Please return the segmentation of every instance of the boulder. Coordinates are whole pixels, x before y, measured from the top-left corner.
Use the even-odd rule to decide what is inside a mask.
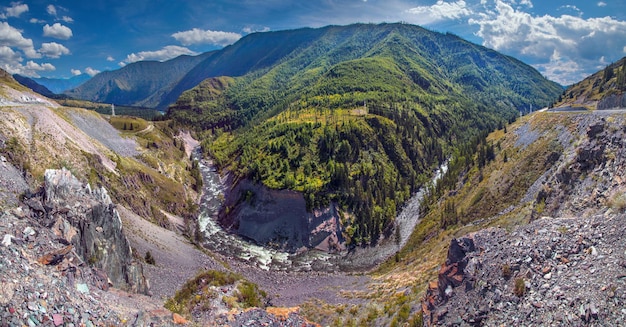
[[[145,294],[149,294],[149,284],[144,276],[142,265],[134,260],[130,245],[123,231],[121,219],[106,189],[102,187],[92,190],[89,184],[83,184],[64,168],[60,170],[46,170],[45,175],[43,205],[48,208],[45,220],[54,222],[57,235],[71,244],[78,255],[87,263],[104,272],[113,285],[118,288]]]

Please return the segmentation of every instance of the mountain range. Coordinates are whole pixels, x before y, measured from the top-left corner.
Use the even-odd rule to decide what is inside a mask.
[[[56,95],[62,94],[64,91],[72,89],[89,80],[91,76],[87,74],[82,74],[66,79],[59,79],[42,77],[36,78],[31,78],[17,74],[12,77],[22,84],[30,88],[36,92],[49,97],[56,97]]]
[[[163,103],[163,98],[169,95],[173,89],[190,70],[213,53],[209,52],[196,56],[183,55],[165,62],[151,61],[143,61],[130,64],[118,70],[101,72],[83,84],[73,89],[63,92],[68,96],[84,100],[122,105],[153,108],[163,108],[168,106]]]
[[[409,24],[401,28],[400,24],[389,24],[377,25],[357,24],[348,26],[331,26],[317,29],[307,28],[285,31],[254,33],[244,37],[234,44],[217,51],[208,52],[197,56],[183,56],[164,62],[136,62],[114,71],[102,72],[79,87],[65,92],[69,96],[90,101],[114,103],[121,105],[140,106],[164,110],[178,99],[183,92],[197,85],[206,78],[224,76],[235,77],[270,69],[284,61],[298,56],[303,57],[299,53],[308,49],[307,55],[313,57],[326,53],[327,57],[332,57],[334,61],[319,63],[327,67],[343,60],[363,56],[364,52],[356,53],[352,51],[372,50],[375,42],[383,41],[384,31],[394,29],[401,34],[410,30]],[[436,45],[433,38],[440,33],[430,32],[422,29],[422,34],[407,35],[416,49],[429,55],[425,58],[432,69],[449,61],[449,57],[437,55],[438,51],[456,43],[468,43],[453,35],[448,35],[444,44]],[[485,59],[467,57],[455,64],[459,70],[451,78],[466,79],[469,83],[474,77],[472,72],[464,72],[462,68],[468,61]],[[530,84],[520,81],[518,88],[523,91]],[[514,65],[523,64],[508,56],[508,61]],[[483,84],[487,81],[476,80],[476,85]],[[360,48],[361,42],[366,42],[370,44]],[[379,43],[380,51],[386,44]],[[478,49],[483,47],[471,45]],[[452,53],[453,49],[444,51]],[[508,72],[500,71],[501,75]],[[414,77],[420,74],[416,71]]]
[[[358,24],[354,25],[253,34],[212,55],[188,73],[186,81],[192,76],[227,76],[209,78],[184,94],[169,108],[168,115],[183,126],[194,128],[202,135],[205,153],[214,159],[221,168],[231,171],[240,179],[250,179],[272,189],[289,189],[303,194],[308,211],[336,205],[345,217],[343,238],[352,244],[372,244],[393,230],[393,222],[398,210],[430,177],[432,171],[461,146],[475,148],[483,134],[516,118],[520,111],[548,106],[562,90],[561,86],[547,80],[533,68],[515,59],[449,34],[443,34],[406,24]],[[271,218],[242,217],[240,212],[248,212],[238,194],[232,194],[232,204],[223,215],[223,223],[242,231],[247,230],[243,218],[251,220]],[[297,218],[273,215],[273,219],[293,220]],[[269,208],[255,208],[259,212],[270,212]],[[282,242],[290,243],[279,235],[273,235]]]

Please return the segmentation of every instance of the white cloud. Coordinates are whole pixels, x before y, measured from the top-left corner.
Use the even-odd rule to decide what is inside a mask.
[[[55,6],[51,4],[49,4],[46,8],[48,14],[55,17],[57,16],[57,11]]]
[[[5,8],[3,13],[0,13],[0,17],[1,19],[5,19],[9,17],[19,17],[22,13],[26,12],[30,9],[29,8],[27,4],[22,4],[18,2],[11,3],[11,7],[7,7]]]
[[[153,51],[144,51],[137,53],[132,53],[127,56],[126,59],[119,63],[120,66],[124,66],[127,64],[139,61],[150,60],[164,61],[170,59],[177,57],[181,55],[197,55],[197,53],[187,48],[178,46],[171,45],[163,48],[164,49]]]
[[[108,55],[110,56],[107,56],[106,60],[110,62],[116,61],[115,60],[112,56]]]
[[[29,39],[23,37],[21,31],[18,30],[11,26],[6,22],[0,22],[0,45],[20,49],[27,57],[32,58],[39,58],[42,56],[34,50],[33,40]]]
[[[482,13],[470,19],[468,23],[480,26],[476,34],[483,39],[483,45],[519,57],[525,58],[538,63],[534,65],[547,77],[565,85],[579,81],[581,76],[595,72],[590,70],[595,69],[601,57],[607,54],[619,52],[624,44],[615,40],[626,40],[626,21],[619,21],[611,17],[591,18],[586,19],[569,15],[563,15],[556,17],[547,15],[537,16],[512,8],[511,5],[500,0],[496,0],[495,9],[488,8]],[[563,64],[570,65],[566,68],[558,68]]]
[[[270,28],[266,26],[260,27],[247,26],[243,28],[242,31],[243,32],[247,34],[258,32],[266,32],[270,31]],[[365,0],[364,2],[366,2]]]
[[[574,5],[562,5],[564,6],[560,6],[557,10],[570,10],[574,12],[580,17],[585,13],[576,6]]]
[[[531,0],[521,0],[520,3],[521,5],[525,5],[530,8],[533,8],[533,2],[532,4]]]
[[[51,26],[48,24],[44,25],[43,30],[43,35],[46,36],[66,40],[73,36],[72,30],[69,28],[59,23],[55,23]]]
[[[31,23],[36,24],[42,24],[47,22],[45,20],[41,20],[36,18],[32,18],[28,21]]]
[[[608,4],[605,2],[601,1],[597,3],[597,6],[602,7],[604,7]]]
[[[91,76],[93,77],[94,76],[99,73],[100,73],[100,71],[92,68],[90,67],[86,67],[85,69],[85,73],[86,73]]]
[[[3,64],[11,63],[15,63],[19,62],[23,60],[19,53],[18,53],[14,51],[10,47],[4,46],[0,46],[0,63],[5,63]]]
[[[472,10],[468,8],[465,1],[461,0],[454,2],[446,2],[442,0],[438,0],[436,3],[430,6],[419,6],[406,10],[407,13],[417,16],[419,24],[429,24],[445,20],[454,19],[458,19],[469,16],[473,14]]]
[[[65,22],[70,23],[74,22],[74,19],[68,16],[64,16],[60,19],[63,20]]]
[[[564,58],[559,54],[558,50],[554,50],[553,54],[550,57],[549,62],[534,65],[543,75],[550,79],[558,82],[563,85],[570,85],[583,79],[588,75],[584,72],[584,68],[577,62],[568,58]]]
[[[14,63],[1,63],[0,66],[5,70],[11,74],[19,74],[24,76],[33,77],[41,77],[37,72],[46,71],[53,71],[57,68],[49,63],[38,64],[33,61],[28,61],[26,65],[22,65],[20,62]]]
[[[77,69],[71,69],[71,73],[73,76],[77,76],[82,74],[81,70]]]
[[[56,69],[52,64],[48,63],[44,63],[42,64],[36,63],[33,61],[28,61],[26,67],[27,69],[35,71],[52,71]]]
[[[62,45],[55,42],[52,42],[48,43],[43,43],[39,51],[41,54],[47,57],[54,58],[58,58],[62,55],[66,55],[70,54],[70,53],[69,49]]]
[[[237,33],[220,31],[204,30],[196,28],[191,29],[193,30],[184,31],[175,33],[171,35],[173,37],[182,44],[186,46],[194,44],[210,44],[224,46],[231,44],[235,42],[241,38],[241,35]]]

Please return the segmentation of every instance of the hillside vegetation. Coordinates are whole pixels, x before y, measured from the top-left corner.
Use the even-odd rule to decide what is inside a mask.
[[[603,102],[610,98],[609,102],[614,102],[615,98],[622,97],[626,91],[626,56],[618,61],[609,65],[581,81],[564,90],[552,107],[559,107],[569,106],[576,107],[582,107],[590,109],[603,109]],[[608,107],[620,104],[619,99],[615,104],[611,103]]]
[[[23,173],[34,186],[41,184],[45,169],[65,167],[81,180],[89,182],[93,187],[100,186],[106,187],[115,201],[124,205],[143,217],[165,227],[172,227],[162,210],[191,219],[197,209],[194,201],[201,184],[197,165],[192,165],[181,139],[177,138],[168,122],[149,122],[140,118],[127,116],[103,116],[93,111],[80,108],[62,107],[34,93],[18,83],[9,75],[0,70],[0,110],[4,118],[0,122],[0,153]]]
[[[257,49],[251,57],[261,53],[268,54],[256,60],[257,70],[235,79],[225,77],[210,79],[184,94],[168,111],[169,116],[182,125],[195,127],[203,138],[203,148],[221,168],[233,171],[238,178],[250,178],[271,188],[296,190],[304,193],[308,208],[318,208],[337,201],[344,212],[347,239],[354,244],[374,244],[380,236],[391,231],[396,212],[418,187],[430,178],[432,170],[449,156],[455,147],[468,140],[478,140],[482,133],[514,120],[520,108],[547,106],[561,91],[559,86],[546,80],[534,69],[514,59],[448,34],[435,33],[413,25],[397,24],[357,25],[254,34],[221,51],[242,53],[247,48]],[[270,46],[273,40],[290,40],[286,48]]]

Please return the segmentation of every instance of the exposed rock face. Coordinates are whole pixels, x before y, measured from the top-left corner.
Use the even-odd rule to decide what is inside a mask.
[[[599,101],[598,101],[597,105],[597,109],[600,110],[612,109],[621,108],[626,108],[626,93],[622,94],[612,94],[605,97]]]
[[[74,246],[76,252],[85,261],[102,270],[115,287],[140,293],[149,294],[149,285],[143,274],[142,264],[134,261],[132,251],[128,241],[122,230],[122,224],[118,213],[105,188],[97,188],[93,191],[88,184],[83,184],[64,168],[62,170],[46,170],[45,175],[44,198],[42,202],[44,211],[40,213],[45,225],[50,226],[58,236]],[[37,197],[29,200],[29,205],[34,210],[40,210]]]
[[[624,125],[626,121],[622,115],[614,115],[609,118],[591,116],[581,120],[579,128],[587,134],[567,152],[566,159],[559,163],[555,173],[547,178],[542,190],[537,194],[536,203],[543,201],[546,205],[543,215],[558,216],[580,215],[586,212],[592,212],[601,208],[611,202],[612,198],[621,194],[626,186],[626,177],[624,173],[626,169],[626,131]]]
[[[344,249],[338,212],[334,205],[312,212],[307,211],[304,197],[301,193],[287,190],[272,190],[247,180],[240,182],[227,193],[223,209],[220,215],[220,221],[223,226],[234,231],[238,234],[249,238],[261,244],[283,249],[289,251],[295,251],[303,247],[310,248],[317,248],[324,251],[340,251]]]

